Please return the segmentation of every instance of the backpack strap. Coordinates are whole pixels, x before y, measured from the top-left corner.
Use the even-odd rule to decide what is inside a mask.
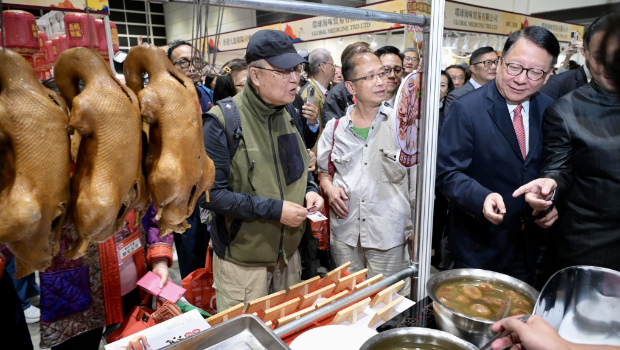
[[[227,97],[227,98],[217,101],[217,105],[221,108],[224,117],[225,125],[224,129],[227,141],[229,151],[230,159],[232,159],[238,148],[240,139],[243,135],[242,133],[240,115],[235,102],[233,101],[232,97]]]

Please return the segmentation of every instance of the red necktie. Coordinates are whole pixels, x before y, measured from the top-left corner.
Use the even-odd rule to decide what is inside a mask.
[[[524,126],[523,121],[523,117],[521,112],[523,107],[520,103],[514,110],[513,124],[521,152],[524,160],[526,157],[526,138]]]

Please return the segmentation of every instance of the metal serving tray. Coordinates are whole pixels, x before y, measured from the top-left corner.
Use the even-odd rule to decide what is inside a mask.
[[[162,349],[179,350],[217,350],[290,350],[290,348],[269,328],[255,316],[251,314],[244,314],[239,316],[204,331],[194,336],[168,346]]]

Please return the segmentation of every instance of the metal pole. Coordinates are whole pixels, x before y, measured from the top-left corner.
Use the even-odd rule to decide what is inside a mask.
[[[114,55],[113,46],[110,23],[108,14],[103,17],[104,21],[104,26],[106,34],[107,42],[107,47],[110,66],[112,71],[114,75],[118,74],[115,69],[114,62]]]
[[[0,0],[0,26],[1,42],[2,48],[4,53],[6,51],[5,44],[5,34],[3,16],[3,2],[4,1]]]
[[[89,33],[90,45],[90,49],[93,50],[93,43],[92,30],[90,21],[91,17],[90,13],[90,9],[88,4],[88,0],[85,0],[86,13],[87,17],[87,25]]]
[[[227,7],[252,9],[256,10],[277,12],[292,13],[314,16],[323,16],[392,23],[408,25],[426,26],[428,19],[426,16],[416,16],[404,14],[369,10],[342,6],[328,5],[299,1],[273,0],[226,0],[223,2],[219,0],[205,0],[209,5]],[[193,3],[193,0],[172,0],[172,2]],[[153,2],[162,2],[157,0]]]
[[[373,285],[360,290],[349,295],[331,304],[310,313],[300,318],[274,330],[275,334],[281,338],[292,332],[309,324],[314,321],[326,316],[357,301],[361,300],[378,291],[399,281],[409,277],[416,272],[416,268],[414,266],[410,266],[395,274],[383,279],[379,282]]]
[[[419,145],[421,145],[420,156],[420,164],[418,170],[416,214],[416,220],[414,228],[419,239],[417,256],[419,260],[416,288],[415,300],[420,300],[426,296],[425,282],[430,276],[430,264],[431,256],[434,201],[439,110],[439,97],[441,62],[445,0],[433,0],[431,7],[432,11],[430,22],[423,30],[423,40],[424,44],[423,53],[424,73],[422,91],[422,112],[420,123]]]

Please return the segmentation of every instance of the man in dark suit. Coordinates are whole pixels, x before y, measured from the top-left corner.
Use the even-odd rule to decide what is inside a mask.
[[[549,212],[545,217],[538,219],[532,217],[532,211],[523,199],[510,196],[514,189],[536,178],[540,169],[542,157],[542,113],[553,101],[538,91],[545,82],[559,54],[559,43],[553,34],[542,27],[532,26],[511,34],[505,44],[494,81],[454,101],[448,111],[440,134],[437,164],[437,187],[450,201],[448,232],[450,247],[455,259],[455,267],[472,267],[501,272],[532,284],[534,280],[538,245],[538,226],[549,226],[557,218],[556,211]]]
[[[601,59],[606,48],[602,44],[606,28],[615,23],[609,14],[595,19],[584,35],[584,46],[586,50],[586,63],[592,76],[591,82],[557,100],[544,114],[543,129],[544,157],[540,177],[515,191],[515,197],[527,192],[525,199],[538,211],[547,210],[554,202],[560,216],[550,235],[549,253],[546,266],[548,276],[565,267],[577,265],[592,265],[620,271],[620,185],[620,120],[620,103],[616,94],[619,90]]]
[[[587,73],[586,65],[582,65],[581,67],[551,76],[548,80],[546,84],[542,87],[540,91],[546,94],[550,97],[555,100],[568,93],[588,83],[589,79],[589,72]],[[581,48],[582,52],[585,56],[584,48]],[[584,37],[584,44],[587,48],[587,45]]]
[[[470,57],[470,69],[471,77],[464,85],[448,94],[444,103],[446,108],[450,105],[452,101],[486,84],[495,79],[498,62],[498,55],[492,47],[486,46],[475,50]]]

